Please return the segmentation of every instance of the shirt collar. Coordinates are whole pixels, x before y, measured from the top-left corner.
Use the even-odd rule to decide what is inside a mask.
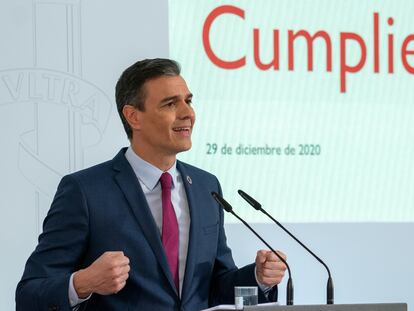
[[[136,154],[130,145],[125,153],[126,160],[127,159],[131,166],[138,179],[150,190],[154,190],[158,183],[162,173],[164,173],[163,171],[148,162],[144,160]],[[176,160],[172,167],[167,171],[172,177],[172,187],[173,189],[177,181],[178,176],[178,172],[176,168]]]

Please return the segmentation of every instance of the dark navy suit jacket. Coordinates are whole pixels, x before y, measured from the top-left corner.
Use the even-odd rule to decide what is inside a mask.
[[[254,264],[239,269],[235,266],[231,252],[227,245],[223,224],[223,211],[210,195],[212,191],[221,192],[220,185],[216,177],[202,170],[178,161],[177,168],[181,173],[187,196],[191,220],[187,262],[181,298],[177,294],[167,262],[158,230],[136,176],[124,155],[126,149],[122,149],[111,161],[65,176],[61,181],[49,212],[44,222],[43,232],[39,237],[39,244],[26,263],[24,274],[16,289],[16,310],[70,310],[68,295],[69,278],[72,273],[89,265],[106,251],[122,251],[130,260],[131,271],[125,287],[118,294],[103,296],[94,293],[89,300],[81,305],[80,310],[151,310],[155,311],[172,310],[198,310],[221,303],[233,303],[233,287],[237,285],[257,285],[254,274]],[[265,301],[261,292],[258,300]]]

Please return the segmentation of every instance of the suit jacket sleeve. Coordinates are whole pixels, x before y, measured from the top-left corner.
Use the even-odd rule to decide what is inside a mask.
[[[77,181],[72,176],[66,176],[61,181],[43,226],[43,232],[39,237],[38,245],[27,261],[23,276],[16,289],[16,310],[71,310],[68,295],[68,290],[70,275],[79,268],[79,264],[88,241],[88,212],[86,199]]]
[[[219,207],[220,220],[219,227],[219,237],[217,254],[213,270],[213,276],[210,293],[210,306],[221,304],[234,304],[234,286],[258,286],[255,275],[255,262],[239,269],[236,266],[232,257],[231,249],[227,246],[227,242],[224,227],[224,214],[223,209]],[[259,288],[259,303],[269,302],[269,300]],[[271,301],[277,301],[277,287],[272,290],[273,294],[270,298]],[[219,194],[222,195],[220,184],[218,183]]]

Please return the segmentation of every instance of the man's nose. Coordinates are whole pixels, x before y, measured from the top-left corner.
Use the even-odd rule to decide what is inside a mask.
[[[189,104],[185,101],[181,101],[180,104],[179,113],[178,117],[182,119],[190,118],[194,118],[195,114],[194,110],[191,106],[190,104]]]

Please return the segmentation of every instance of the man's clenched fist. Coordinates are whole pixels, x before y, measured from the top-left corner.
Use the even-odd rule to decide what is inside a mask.
[[[95,293],[103,295],[110,295],[119,292],[125,285],[128,278],[128,272],[130,271],[129,260],[122,251],[118,251],[114,252],[105,252],[88,267],[76,272],[73,277],[73,284],[76,292],[81,299],[89,296],[90,294]]]
[[[285,271],[287,267],[272,251],[264,250],[258,250],[256,258],[256,270],[257,278],[258,282],[262,284],[267,286],[272,287],[278,284],[282,281]],[[286,261],[286,255],[279,251],[276,252]]]

